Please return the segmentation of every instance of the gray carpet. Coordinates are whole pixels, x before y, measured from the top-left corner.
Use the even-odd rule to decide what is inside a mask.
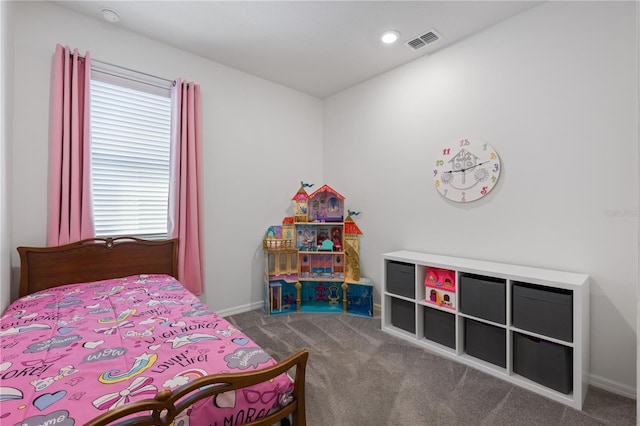
[[[291,314],[268,317],[261,309],[226,317],[229,321],[253,339],[275,358],[280,360],[302,348],[309,348],[310,355],[307,370],[306,400],[308,426],[457,425],[636,425],[636,401],[589,386],[583,411],[576,410],[456,362],[431,353],[426,349],[380,331],[380,317],[371,318],[341,314]]]

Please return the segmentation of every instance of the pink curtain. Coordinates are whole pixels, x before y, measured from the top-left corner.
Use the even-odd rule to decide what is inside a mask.
[[[172,135],[171,178],[169,193],[168,235],[179,240],[178,248],[179,278],[185,287],[198,296],[203,293],[202,214],[201,189],[201,125],[200,86],[194,83],[187,83],[179,79],[174,82],[172,90]]]
[[[89,91],[90,81],[90,55],[88,51],[83,59],[75,48],[72,53],[69,48],[57,44],[53,63],[51,122],[49,148],[48,221],[47,244],[51,246],[65,244],[94,236],[94,229],[91,211],[89,124],[90,95]]]

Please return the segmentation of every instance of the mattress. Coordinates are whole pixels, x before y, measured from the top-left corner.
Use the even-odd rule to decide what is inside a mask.
[[[277,362],[248,337],[219,315],[213,312],[175,279],[167,275],[136,275],[123,278],[61,286],[29,295],[15,301],[3,314],[0,323],[0,423],[10,425],[81,425],[103,413],[131,402],[154,397],[158,391],[165,389],[173,390],[205,375],[230,372],[247,372],[273,365]],[[284,374],[271,381],[244,389],[226,392],[198,402],[175,419],[174,425],[233,425],[263,417],[273,408],[286,403],[293,386],[288,376]]]

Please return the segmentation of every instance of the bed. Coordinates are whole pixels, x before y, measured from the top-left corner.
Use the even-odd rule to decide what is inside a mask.
[[[171,425],[270,425],[283,422],[305,425],[304,384],[308,351],[302,350],[278,363],[249,338],[225,319],[213,312],[177,280],[177,240],[150,241],[131,238],[86,240],[58,247],[19,247],[21,266],[19,298],[7,308],[0,321],[0,423],[10,425]]]

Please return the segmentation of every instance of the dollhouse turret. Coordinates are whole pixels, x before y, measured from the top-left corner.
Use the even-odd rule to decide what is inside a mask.
[[[264,272],[270,276],[278,277],[283,276],[297,276],[297,250],[295,245],[293,221],[293,217],[285,217],[282,222],[282,226],[270,226],[265,234],[263,241],[263,249],[267,256],[267,270]]]
[[[303,222],[303,223],[308,221],[308,195],[305,189],[306,186],[313,186],[302,182],[300,188],[291,200],[294,202],[294,221],[297,222]]]
[[[359,252],[359,242],[358,235],[363,235],[357,224],[352,220],[351,213],[350,211],[344,223],[344,249],[347,260],[346,267],[346,281],[356,282],[360,281]]]

